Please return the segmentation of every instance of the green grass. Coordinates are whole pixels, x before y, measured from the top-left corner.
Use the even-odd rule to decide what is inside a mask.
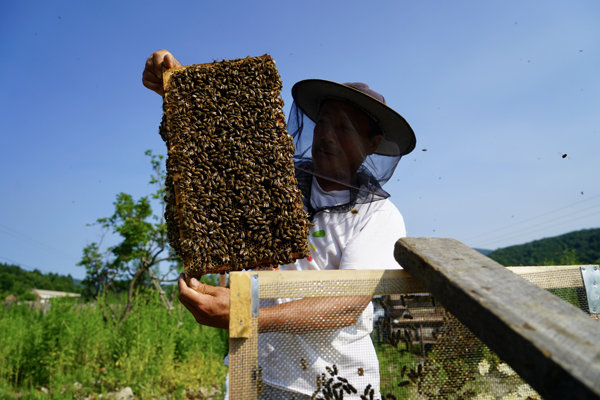
[[[62,399],[83,398],[95,394],[106,393],[129,385],[138,399],[162,397],[185,398],[185,389],[203,387],[221,387],[228,368],[222,363],[228,349],[228,331],[200,326],[183,306],[177,302],[173,311],[166,310],[155,295],[138,301],[133,312],[123,324],[120,331],[104,320],[102,311],[98,305],[76,303],[73,299],[54,299],[50,311],[44,316],[40,312],[16,305],[9,309],[0,306],[0,398],[45,399]],[[40,392],[42,387],[49,389],[49,395]],[[78,381],[83,387],[79,390],[73,385]]]
[[[380,376],[381,394],[385,400],[386,394],[392,394],[397,399],[414,399],[447,400],[472,399],[480,395],[485,395],[495,399],[499,399],[517,390],[524,382],[517,376],[510,376],[504,375],[498,371],[498,367],[502,362],[499,357],[478,341],[474,341],[466,347],[462,345],[463,339],[468,340],[464,333],[457,333],[458,337],[453,337],[445,340],[447,347],[443,347],[442,342],[427,347],[426,359],[422,359],[422,347],[414,344],[409,352],[405,343],[399,343],[396,347],[386,344],[375,346],[380,366]],[[409,378],[410,370],[417,371],[420,363],[423,370],[423,379],[417,378],[413,381]],[[484,359],[489,365],[488,371],[479,372],[478,366]],[[470,377],[465,382],[459,383],[455,377]],[[401,382],[409,382],[403,386],[397,386]],[[420,388],[424,391],[419,392]]]
[[[401,369],[406,366],[406,369],[415,368],[418,362],[418,358],[415,354],[408,352],[400,352],[395,348],[388,344],[384,344],[380,346],[376,346],[377,353],[380,366],[380,384],[382,397],[389,393],[394,394],[398,400],[403,399],[408,399],[412,397],[413,389],[413,385],[408,385],[401,388],[396,385],[401,381],[407,380],[409,378],[400,378]],[[399,347],[405,347],[405,344],[400,344]]]

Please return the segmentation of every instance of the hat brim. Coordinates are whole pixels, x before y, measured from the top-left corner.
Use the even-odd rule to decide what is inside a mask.
[[[394,110],[378,100],[354,88],[331,81],[316,79],[308,79],[296,83],[292,89],[292,95],[296,103],[300,108],[311,120],[316,121],[321,103],[326,99],[338,100],[353,105],[361,110],[381,126],[384,138],[376,150],[376,154],[391,156],[401,156],[409,153],[416,147],[416,138],[412,129],[406,120]]]

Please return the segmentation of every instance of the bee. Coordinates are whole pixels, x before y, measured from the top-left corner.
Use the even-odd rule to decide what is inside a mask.
[[[364,376],[364,369],[359,367],[358,370],[358,375],[360,376]]]
[[[407,375],[410,380],[414,383],[416,383],[418,376],[415,371],[416,370],[412,369],[411,370]]]
[[[358,214],[358,210],[353,208],[354,209],[352,209],[349,211],[353,214]]]
[[[301,361],[302,369],[306,370],[307,368],[307,364],[305,359],[304,358],[300,358],[302,359],[299,361]]]

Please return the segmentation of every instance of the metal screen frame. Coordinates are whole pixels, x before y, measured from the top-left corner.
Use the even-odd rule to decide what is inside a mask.
[[[251,311],[253,303],[257,305],[258,299],[296,298],[352,296],[369,296],[428,293],[419,282],[404,270],[334,270],[314,271],[268,271],[234,272],[230,274],[231,299],[230,308],[230,321],[229,394],[231,400],[239,400],[256,399],[262,389],[261,372],[257,364],[258,340],[258,316],[253,316]],[[583,280],[580,271],[581,266],[543,266],[541,267],[506,267],[511,271],[543,289],[547,289],[571,287],[576,288],[583,287]],[[252,288],[253,275],[258,277],[258,291]],[[567,273],[570,279],[555,280],[555,275],[563,275]]]

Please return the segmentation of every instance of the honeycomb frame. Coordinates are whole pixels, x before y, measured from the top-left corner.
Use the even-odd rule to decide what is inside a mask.
[[[260,56],[173,68],[162,73],[165,90],[163,105],[164,112],[159,131],[168,148],[165,204],[165,215],[170,246],[183,258],[187,277],[241,270],[258,266],[269,269],[308,256],[308,219],[302,203],[302,195],[297,186],[293,161],[294,147],[293,140],[287,132],[280,93],[282,85],[279,74],[271,56]]]

